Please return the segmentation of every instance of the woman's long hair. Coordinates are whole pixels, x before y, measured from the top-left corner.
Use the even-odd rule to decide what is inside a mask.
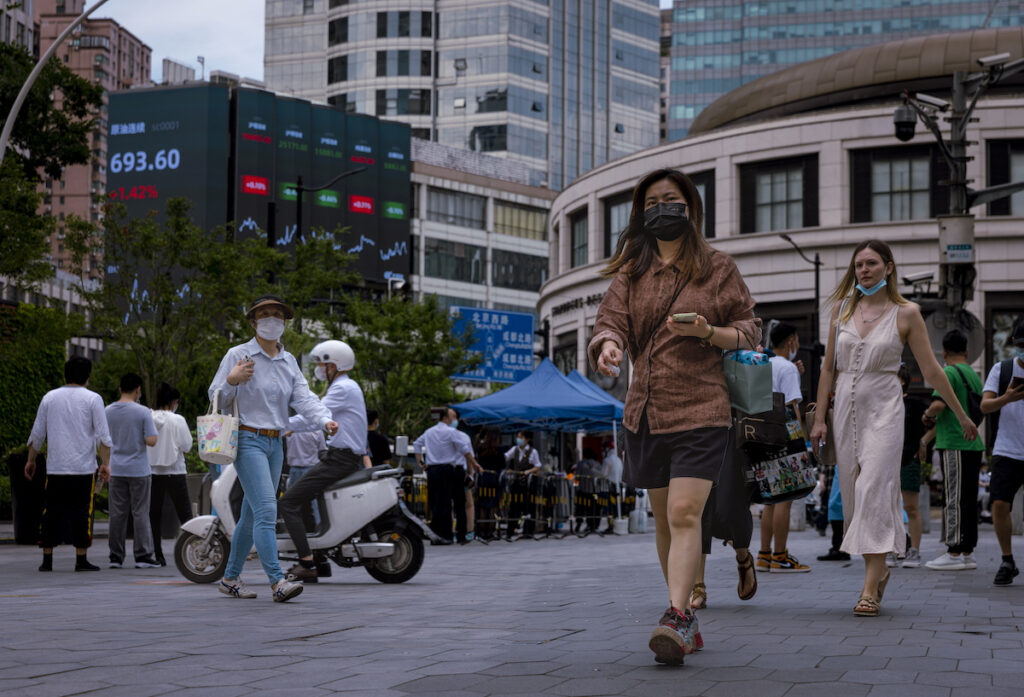
[[[635,187],[629,222],[624,232],[620,235],[615,252],[601,273],[605,276],[611,276],[622,271],[632,280],[646,272],[658,252],[657,240],[644,230],[644,207],[646,192],[651,185],[664,179],[669,179],[679,187],[688,204],[689,216],[693,226],[693,232],[683,235],[678,253],[671,263],[679,266],[685,279],[696,281],[705,280],[710,274],[712,249],[700,232],[704,219],[704,211],[700,194],[690,178],[678,170],[670,169],[660,169],[645,175]]]
[[[839,318],[840,322],[848,321],[853,315],[857,305],[865,295],[855,288],[858,282],[856,277],[855,266],[855,259],[860,252],[869,248],[880,256],[885,265],[892,264],[892,270],[887,274],[885,291],[889,299],[897,305],[909,304],[907,300],[899,293],[897,267],[890,247],[883,241],[876,239],[868,239],[857,245],[853,252],[848,269],[840,283],[829,297],[829,301],[833,303],[842,301],[852,294],[851,302],[847,303]]]

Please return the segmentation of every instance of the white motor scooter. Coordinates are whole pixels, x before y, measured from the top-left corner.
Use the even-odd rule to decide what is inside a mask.
[[[423,538],[436,539],[436,535],[416,516],[407,509],[399,494],[398,476],[403,470],[384,465],[357,471],[333,484],[315,499],[320,511],[320,523],[316,531],[307,536],[311,549],[322,553],[341,567],[363,566],[372,577],[384,583],[402,583],[412,578],[419,570],[424,559]],[[227,564],[231,541],[236,524],[230,499],[237,475],[232,465],[226,465],[212,486],[210,500],[218,515],[202,515],[184,523],[175,545],[175,564],[183,576],[196,583],[212,583],[222,578]],[[285,559],[297,559],[295,545],[279,523],[277,540],[279,554]]]

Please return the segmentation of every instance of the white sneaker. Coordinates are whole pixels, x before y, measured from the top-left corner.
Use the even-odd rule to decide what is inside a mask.
[[[935,570],[963,570],[967,568],[962,555],[957,556],[953,556],[948,553],[946,553],[924,565],[928,568]]]
[[[919,568],[921,564],[920,552],[916,549],[910,548],[902,564],[902,568]]]
[[[273,601],[282,603],[302,593],[304,588],[303,584],[289,581],[285,579],[281,579],[276,583],[271,586],[273,594]]]
[[[898,566],[899,562],[896,556],[893,552],[886,553],[886,567],[893,568]]]
[[[977,563],[976,559],[973,554],[963,554],[960,558],[962,559],[964,564],[964,568],[968,570],[977,568]]]
[[[257,598],[256,592],[249,589],[247,587],[241,579],[229,579],[225,577],[220,582],[217,589],[222,593],[231,597],[246,599]]]

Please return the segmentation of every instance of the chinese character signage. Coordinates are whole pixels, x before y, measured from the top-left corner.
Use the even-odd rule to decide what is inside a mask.
[[[534,369],[533,339],[534,335],[534,318],[532,314],[467,307],[453,306],[450,311],[454,319],[453,333],[460,335],[466,330],[467,324],[471,327],[474,339],[469,352],[480,354],[484,361],[473,370],[451,376],[457,379],[512,383],[518,382],[529,375]]]

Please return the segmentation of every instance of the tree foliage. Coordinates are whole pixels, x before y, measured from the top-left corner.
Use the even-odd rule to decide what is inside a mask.
[[[389,434],[416,436],[431,425],[429,408],[459,401],[450,379],[450,375],[470,369],[479,363],[479,357],[467,354],[472,341],[469,335],[454,335],[452,318],[440,309],[435,296],[429,296],[420,304],[398,296],[380,303],[354,296],[347,304],[344,324],[339,327],[340,336],[353,348],[357,360],[352,376],[362,386],[368,407],[380,411],[381,431]]]
[[[182,393],[181,413],[189,420],[208,408],[206,390],[227,347],[249,340],[253,334],[243,312],[255,297],[273,292],[295,305],[299,327],[326,318],[329,306],[315,301],[352,280],[349,256],[335,249],[331,234],[298,242],[294,253],[267,247],[265,239],[233,240],[231,228],[223,227],[207,233],[192,223],[189,203],[183,199],[170,199],[162,221],[154,210],[148,217],[128,219],[122,206],[109,206],[102,239],[106,275],[102,286],[82,290],[92,318],[91,332],[104,338],[105,349],[93,388],[111,393],[121,372],[128,368],[142,376],[144,393],[151,401],[160,382],[173,383]],[[82,254],[95,234],[87,225],[69,230],[66,242]]]
[[[52,268],[46,258],[49,248],[46,238],[55,228],[52,216],[38,214],[43,197],[37,190],[43,174],[54,179],[61,178],[64,166],[87,163],[91,160],[90,133],[95,126],[95,117],[102,104],[102,89],[72,72],[56,58],[51,58],[28,94],[15,123],[0,172],[0,274],[14,279],[24,285],[31,285],[52,275]],[[23,48],[0,42],[0,114],[7,116],[34,65],[32,58]]]

